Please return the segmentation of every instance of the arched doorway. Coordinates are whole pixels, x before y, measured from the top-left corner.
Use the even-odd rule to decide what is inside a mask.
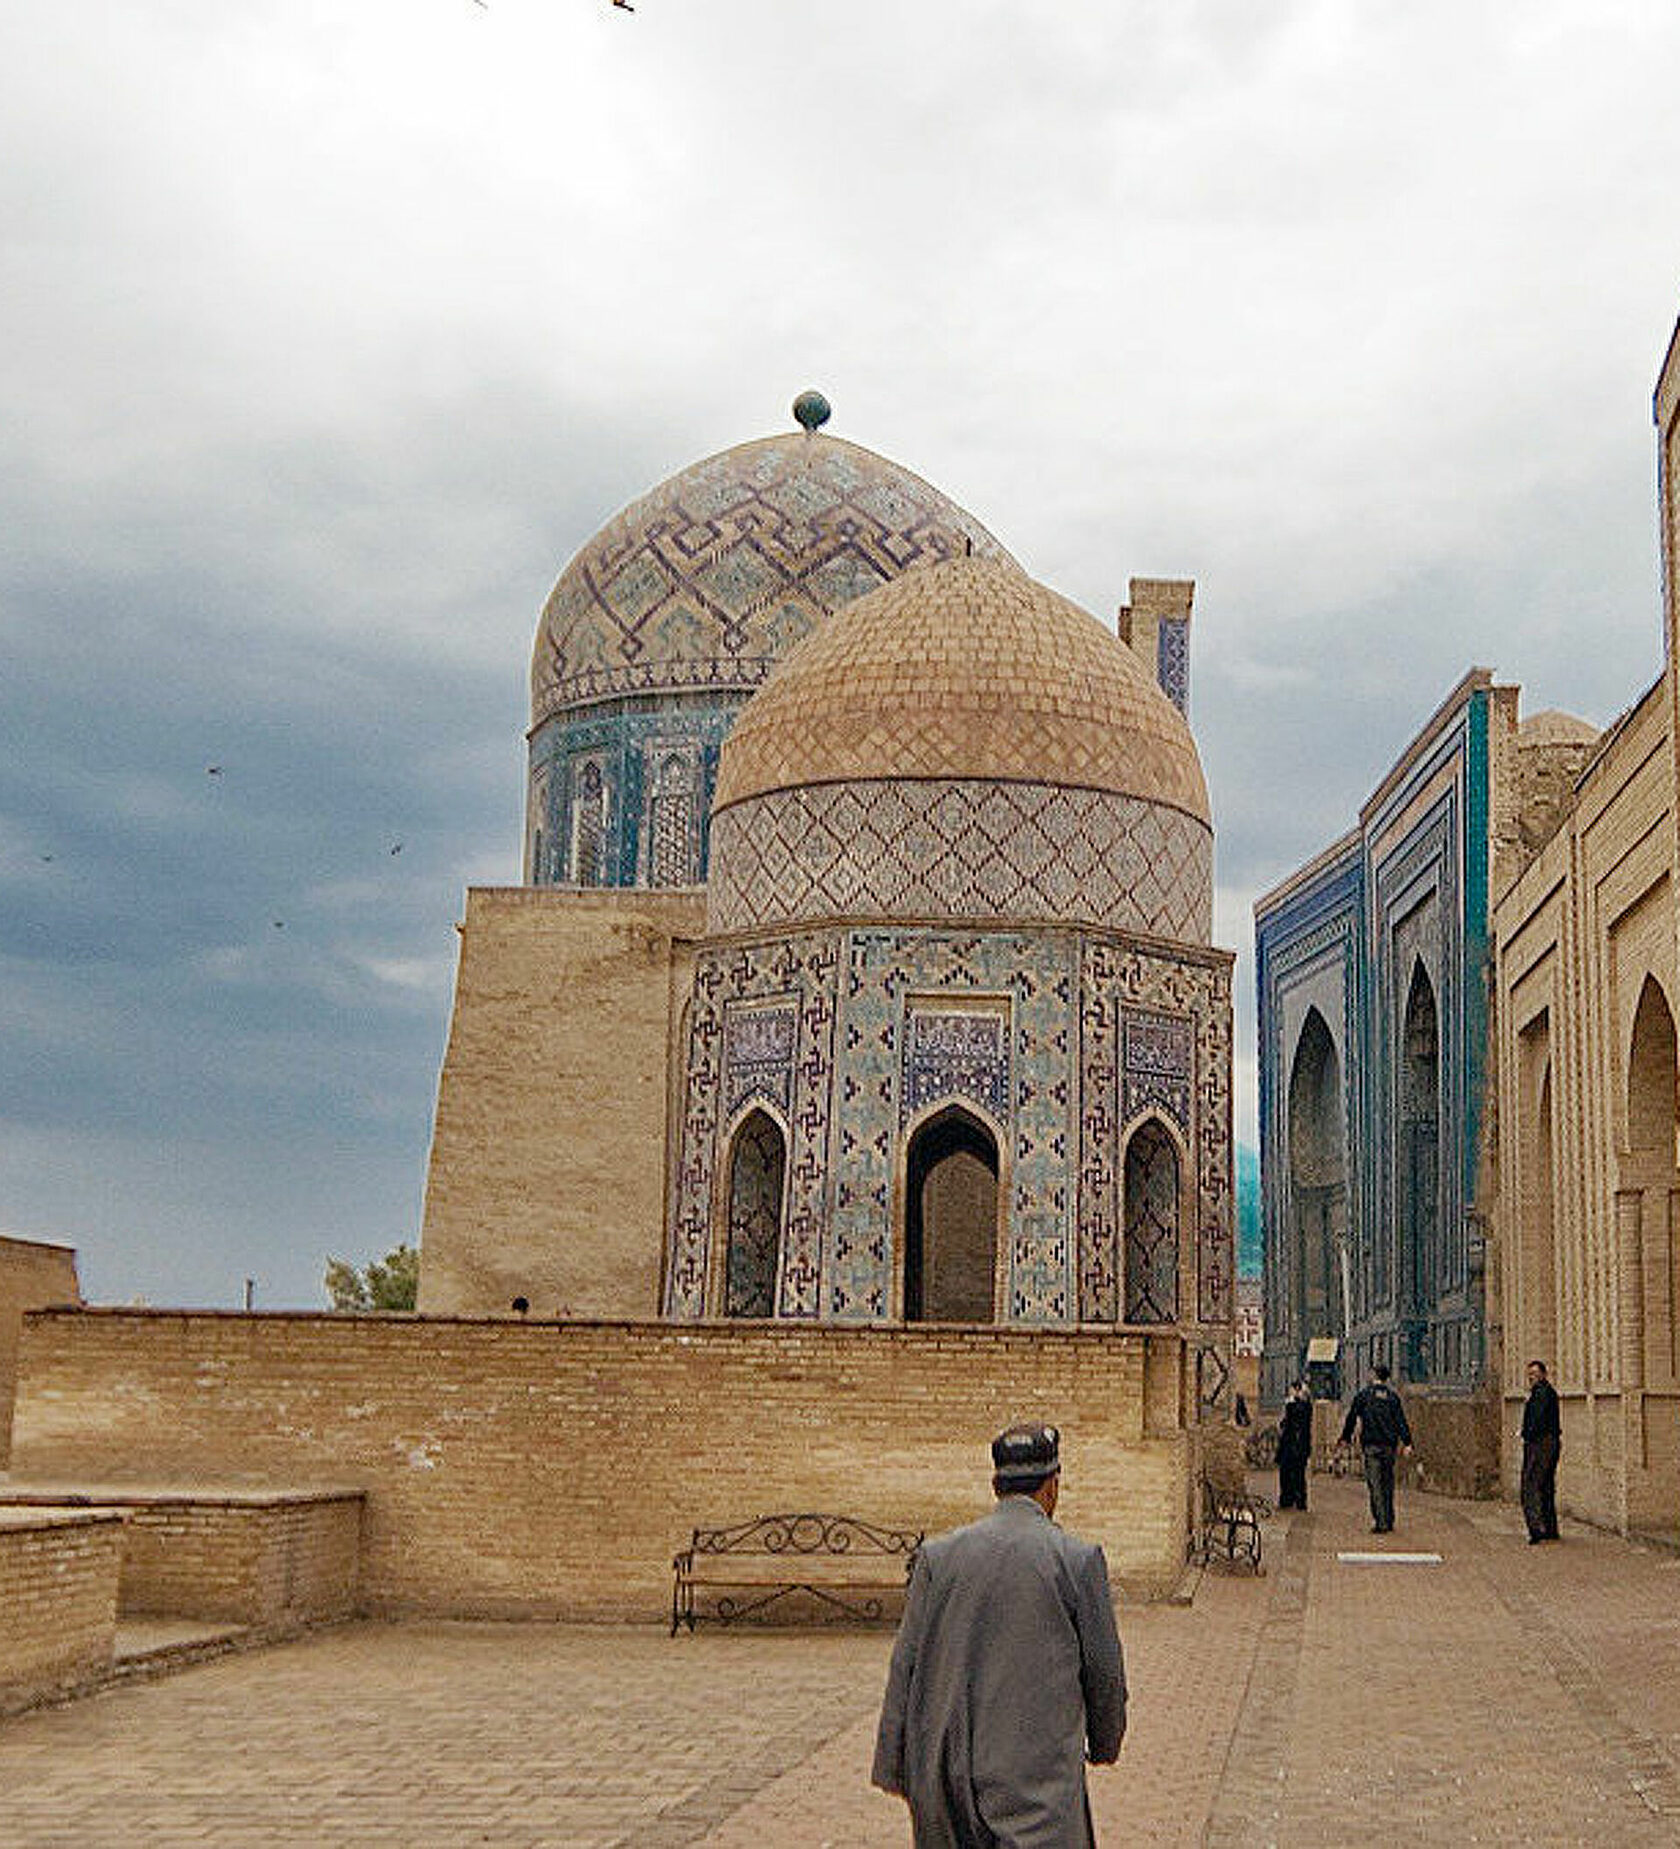
[[[1414,965],[1404,1020],[1399,1079],[1398,1189],[1399,1193],[1397,1279],[1406,1375],[1416,1380],[1427,1376],[1426,1328],[1439,1285],[1439,1191],[1440,1038],[1436,995],[1421,960]]]
[[[1177,1320],[1178,1296],[1180,1191],[1178,1154],[1173,1141],[1162,1125],[1150,1119],[1139,1126],[1128,1142],[1124,1163],[1124,1320],[1128,1323],[1170,1323]]]
[[[903,1311],[905,1320],[984,1323],[994,1321],[999,1204],[997,1139],[977,1117],[953,1105],[918,1126],[907,1151]]]
[[[1343,1103],[1339,1059],[1327,1025],[1317,1008],[1311,1008],[1303,1025],[1290,1077],[1288,1129],[1290,1190],[1296,1264],[1295,1337],[1302,1344],[1316,1336],[1345,1336],[1348,1277]]]
[[[754,1110],[740,1125],[733,1140],[728,1171],[728,1228],[723,1312],[731,1317],[770,1317],[775,1314],[786,1160],[785,1142],[781,1129],[766,1111]]]

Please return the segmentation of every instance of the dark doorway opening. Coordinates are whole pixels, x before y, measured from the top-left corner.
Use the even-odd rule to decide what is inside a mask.
[[[990,1323],[995,1317],[999,1157],[996,1139],[982,1123],[958,1107],[950,1107],[921,1126],[911,1140],[907,1158],[905,1239],[904,1316],[907,1321]]]

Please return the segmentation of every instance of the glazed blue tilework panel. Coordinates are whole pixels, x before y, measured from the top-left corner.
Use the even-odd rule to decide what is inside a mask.
[[[531,739],[527,834],[526,875],[528,884],[668,888],[703,884],[707,867],[709,814],[719,750],[742,701],[720,704],[671,703],[664,706],[624,702],[547,724]],[[599,810],[600,847],[592,873],[580,856],[580,843],[596,830],[595,813],[578,813],[586,772],[593,765],[604,786],[604,803]]]
[[[843,439],[791,434],[747,444],[694,464],[625,508],[584,547],[563,572],[544,610],[532,665],[533,725],[583,703],[674,689],[751,690],[791,645],[839,607],[918,565],[972,554],[1008,558],[987,530],[921,478]]]
[[[959,1100],[980,1105],[995,1126],[1007,1122],[1009,1103],[1010,1038],[1008,1012],[950,1012],[912,1006],[907,1020],[899,1103],[900,1125],[945,1100]]]
[[[777,1315],[882,1321],[895,1313],[898,1252],[894,1187],[902,1150],[917,1123],[949,1102],[962,1102],[996,1130],[1005,1180],[1006,1320],[1042,1324],[1119,1320],[1120,1239],[1117,1165],[1131,1105],[1175,1124],[1191,1157],[1183,1177],[1195,1247],[1179,1312],[1204,1344],[1229,1337],[1232,1284],[1229,977],[1227,967],[1060,929],[966,932],[930,927],[856,928],[704,950],[696,970],[668,1276],[667,1315],[696,1318],[712,1307],[717,1176],[733,1126],[758,1103],[788,1115],[787,1205]]]
[[[790,1063],[777,1080],[789,1100],[789,1148],[784,1190],[782,1261],[776,1314],[809,1317],[818,1314],[826,1223],[838,939],[830,933],[753,946],[719,946],[697,960],[691,999],[686,1081],[666,1291],[666,1314],[679,1318],[699,1318],[715,1308],[710,1280],[716,1171],[734,1123],[727,1101],[732,1094],[746,1099],[769,1083],[779,1029],[768,1022],[745,1023],[758,1003],[771,1018],[791,1014],[795,1022]],[[733,1011],[739,1011],[743,1026],[730,1034]]]
[[[1077,966],[1070,934],[1058,932],[965,933],[859,929],[850,933],[840,1035],[840,1125],[827,1313],[841,1320],[890,1316],[897,1254],[892,1190],[899,1126],[940,1101],[939,1078],[952,1088],[943,1094],[978,1106],[997,1129],[1010,1183],[1006,1212],[1008,1321],[1065,1322],[1073,1319],[1070,1149],[1074,1076],[1071,1038]],[[955,1057],[950,1035],[933,1028],[936,1052],[924,1028],[966,1004],[1000,1025],[971,1027],[966,1058]],[[980,1056],[980,1043],[995,1030],[991,1056]],[[909,1080],[920,1102],[901,1097]]]
[[[1157,633],[1157,675],[1158,683],[1180,712],[1188,716],[1189,694],[1189,623],[1184,619],[1164,618],[1159,623]]]
[[[1081,1091],[1079,1202],[1079,1316],[1089,1322],[1113,1322],[1121,1319],[1122,1257],[1120,1149],[1134,1124],[1153,1111],[1177,1124],[1194,1156],[1182,1186],[1193,1191],[1190,1219],[1195,1231],[1195,1320],[1228,1331],[1233,1313],[1234,1259],[1232,1206],[1230,1001],[1228,971],[1090,935],[1084,939],[1082,992],[1079,1016]]]
[[[1344,1384],[1355,1384],[1381,1359],[1413,1379],[1466,1389],[1480,1379],[1485,1351],[1485,1304],[1470,1253],[1467,1215],[1481,1158],[1488,941],[1489,691],[1473,684],[1412,745],[1346,844],[1257,915],[1262,1206],[1265,1244],[1263,1391],[1272,1395],[1299,1365],[1306,1333],[1292,1324],[1301,1262],[1290,1198],[1288,1094],[1302,995],[1322,988],[1327,968],[1339,972],[1350,1283]],[[1402,1086],[1406,1011],[1414,971],[1421,963],[1434,998],[1439,1039],[1438,1157],[1427,1236],[1408,1252],[1402,1233],[1409,1188]]]

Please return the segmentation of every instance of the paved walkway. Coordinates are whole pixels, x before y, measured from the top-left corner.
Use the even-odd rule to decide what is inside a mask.
[[[878,1633],[706,1633],[670,1640],[658,1629],[415,1624],[351,1626],[0,1724],[0,1844],[7,1845],[540,1845],[734,1845],[736,1849],[905,1849],[903,1809],[865,1784],[889,1637]],[[1596,1849],[1680,1843],[1680,1560],[1567,1525],[1562,1545],[1527,1548],[1515,1510],[1403,1494],[1397,1533],[1371,1538],[1356,1485],[1313,1480],[1313,1512],[1270,1524],[1266,1578],[1206,1576],[1191,1607],[1128,1608],[1120,1614],[1134,1690],[1134,1722],[1119,1766],[1091,1778],[1103,1844],[1346,1845],[1377,1835],[1390,1844],[1594,1844]],[[1440,1566],[1341,1564],[1339,1551],[1375,1549],[1440,1552]]]

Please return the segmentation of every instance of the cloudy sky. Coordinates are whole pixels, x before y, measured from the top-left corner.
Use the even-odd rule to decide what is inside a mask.
[[[1133,573],[1197,579],[1193,707],[1219,824],[1220,940],[1239,950],[1239,1129],[1252,1137],[1252,898],[1338,832],[1444,691],[1474,662],[1602,724],[1658,673],[1660,628],[1650,388],[1680,305],[1680,8],[1662,2],[1217,0],[1060,6],[989,0],[636,0],[285,0],[83,0],[5,10],[0,60],[0,1230],[76,1244],[90,1296],[192,1303],[316,1304],[327,1254],[363,1259],[416,1234],[463,888],[517,879],[528,658],[538,607],[566,558],[623,502],[698,456],[782,427],[799,388],[822,387],[841,433],[916,469],[980,516],[1036,576],[1109,616]]]

